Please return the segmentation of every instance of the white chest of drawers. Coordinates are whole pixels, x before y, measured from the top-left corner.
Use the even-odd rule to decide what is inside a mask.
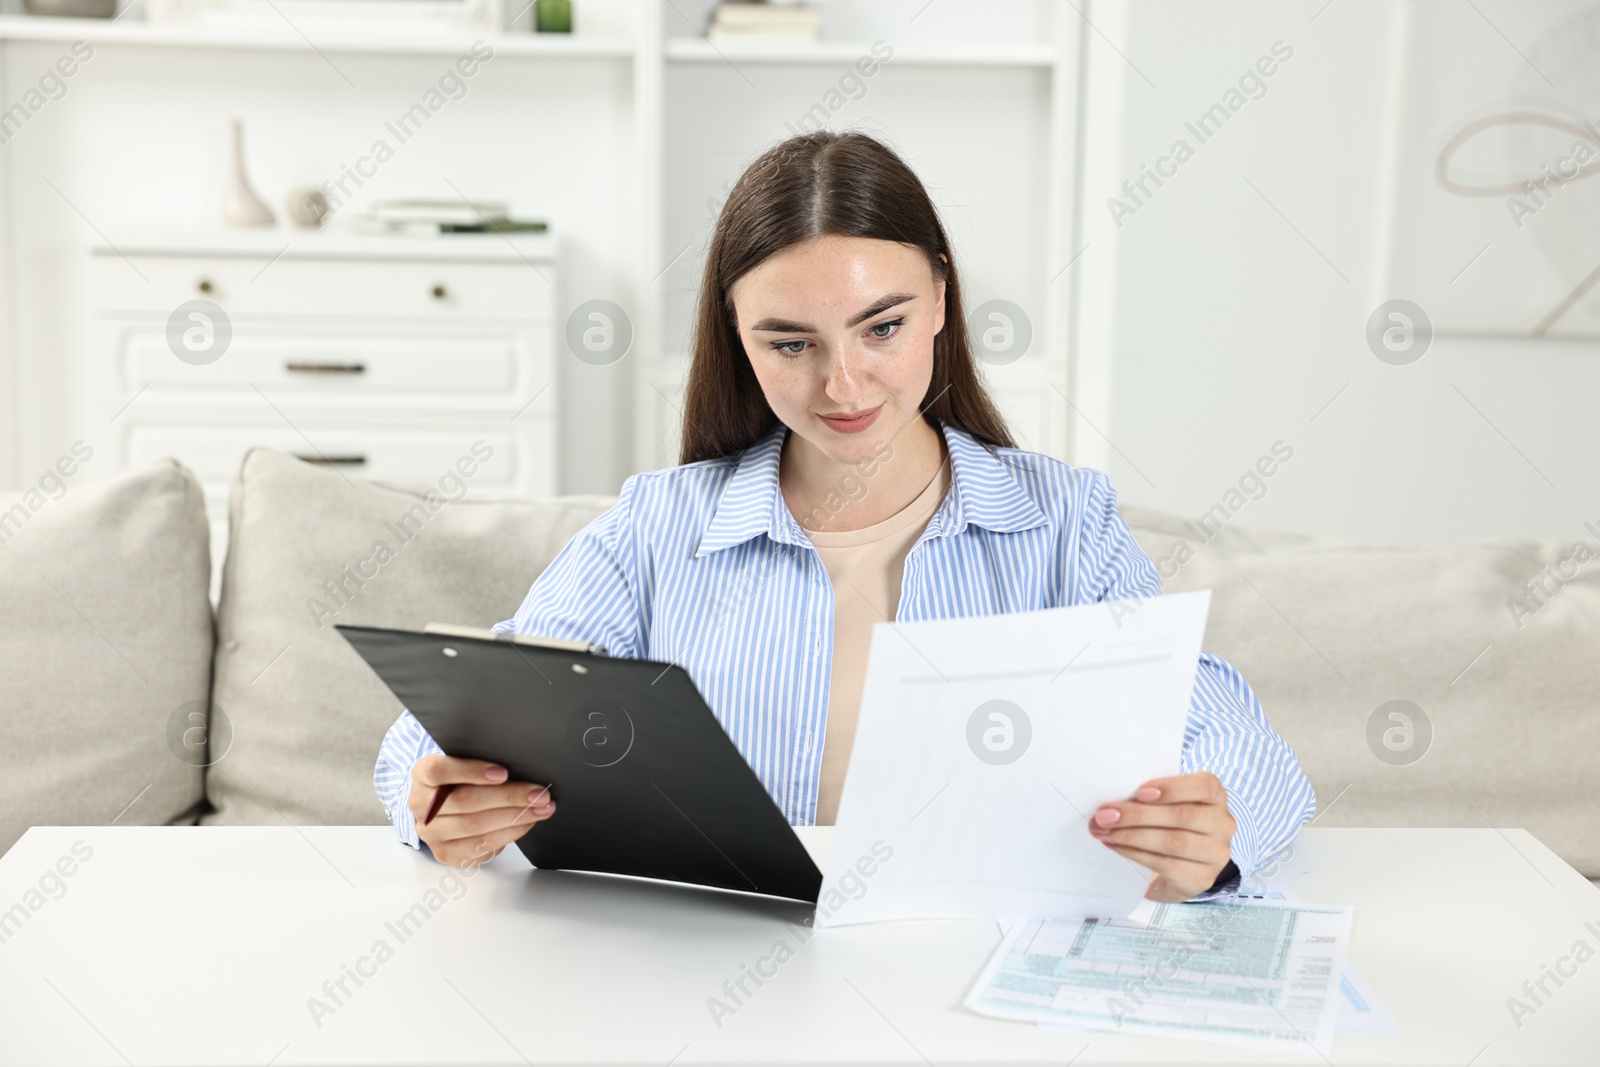
[[[88,387],[95,416],[114,442],[108,465],[119,471],[158,456],[174,455],[201,477],[213,526],[214,563],[221,561],[229,480],[243,451],[257,444],[277,448],[362,478],[432,484],[480,439],[493,448],[494,457],[473,480],[473,491],[539,496],[557,492],[556,244],[552,236],[507,238],[496,235],[401,238],[265,231],[156,241],[102,243],[91,248],[90,281],[92,316]]]

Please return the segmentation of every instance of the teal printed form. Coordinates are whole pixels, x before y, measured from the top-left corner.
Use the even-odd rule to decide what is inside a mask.
[[[1127,919],[1067,921],[1026,920],[1014,925],[968,998],[967,1007],[981,1014],[1064,1027],[1265,1047],[1295,1046],[1329,1053],[1340,1002],[1340,986],[1353,913],[1348,907],[1299,905],[1285,901],[1222,899],[1201,903],[1161,904]]]

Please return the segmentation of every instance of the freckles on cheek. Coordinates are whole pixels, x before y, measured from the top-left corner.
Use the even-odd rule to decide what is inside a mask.
[[[892,359],[887,362],[886,373],[892,375],[897,385],[908,387],[925,386],[932,376],[934,336],[930,331],[924,330],[905,338],[905,343],[894,351]]]
[[[806,382],[806,370],[801,360],[780,362],[780,356],[775,354],[751,361],[758,384],[769,403],[776,413],[787,414],[803,406],[808,389]]]

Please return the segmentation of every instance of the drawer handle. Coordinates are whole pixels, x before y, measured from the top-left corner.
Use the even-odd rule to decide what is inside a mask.
[[[364,363],[314,363],[289,361],[285,363],[285,370],[292,373],[331,374],[341,374],[356,375],[363,374],[366,368]]]
[[[448,294],[446,287],[442,284],[435,284],[431,290],[431,294],[435,300],[443,300],[447,298]]]
[[[367,458],[364,454],[334,455],[294,453],[295,458],[311,464],[334,466],[362,466],[366,464]]]
[[[212,281],[208,278],[200,278],[197,283],[197,288],[200,293],[211,293],[214,287]]]

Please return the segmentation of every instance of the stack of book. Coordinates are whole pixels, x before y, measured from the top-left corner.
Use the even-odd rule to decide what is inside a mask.
[[[778,3],[765,0],[724,0],[715,10],[706,36],[715,43],[770,42],[816,42],[820,27],[820,11],[808,3]]]
[[[511,219],[505,202],[488,202],[413,200],[387,200],[374,202],[365,214],[354,219],[353,227],[358,233],[418,236],[458,233],[542,233],[548,229],[547,221]]]

